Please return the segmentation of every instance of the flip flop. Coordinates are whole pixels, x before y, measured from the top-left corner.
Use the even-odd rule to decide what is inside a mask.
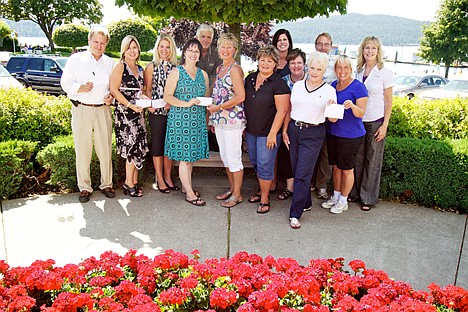
[[[221,204],[222,207],[227,208],[232,208],[241,203],[242,203],[242,199],[240,199],[233,195],[231,195],[228,199]]]
[[[260,202],[261,198],[261,195],[259,194],[253,194],[253,196],[252,194],[248,200],[249,203],[255,203]]]
[[[196,199],[190,200],[186,198],[185,200],[189,203],[196,206],[205,206],[206,204],[206,202],[200,198],[198,196]]]
[[[227,200],[232,194],[233,193],[229,190],[225,191],[225,192],[220,194],[215,197],[218,200]]]
[[[364,211],[369,211],[373,208],[375,208],[375,205],[369,204],[362,204],[361,206],[361,210]]]
[[[270,208],[270,203],[259,203],[259,205],[257,209],[257,213],[260,214],[265,214],[269,212]],[[268,208],[266,210],[262,210],[266,207]]]

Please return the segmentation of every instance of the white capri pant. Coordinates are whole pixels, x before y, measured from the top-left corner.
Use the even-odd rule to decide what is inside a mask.
[[[219,127],[215,127],[215,133],[219,147],[220,153],[221,158],[223,162],[225,168],[229,168],[229,172],[237,172],[243,170],[242,157],[242,135],[245,128],[237,129],[224,129]]]

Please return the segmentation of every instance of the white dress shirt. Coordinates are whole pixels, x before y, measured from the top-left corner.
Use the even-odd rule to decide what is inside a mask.
[[[85,51],[74,54],[68,59],[61,78],[61,85],[69,98],[86,104],[100,104],[104,103],[104,98],[109,92],[109,82],[111,73],[115,63],[111,58],[103,54],[98,61],[89,51]],[[88,82],[93,82],[93,89],[89,92],[82,92],[78,93],[80,86]]]

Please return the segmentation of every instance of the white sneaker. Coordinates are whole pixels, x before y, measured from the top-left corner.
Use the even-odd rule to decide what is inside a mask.
[[[333,207],[338,201],[338,199],[335,199],[334,195],[332,195],[329,200],[326,201],[321,204],[321,207],[327,209],[329,209]]]
[[[322,188],[324,189],[318,189],[317,193],[317,197],[320,199],[328,199],[329,197],[328,193],[327,193],[326,189]]]
[[[296,218],[290,218],[290,224],[291,228],[295,229],[299,229],[301,226],[301,225],[298,219]]]
[[[335,214],[339,214],[343,212],[344,211],[348,210],[348,204],[349,203],[345,202],[338,201],[330,210],[331,213]]]
[[[303,209],[304,212],[312,210],[312,206],[308,207]]]

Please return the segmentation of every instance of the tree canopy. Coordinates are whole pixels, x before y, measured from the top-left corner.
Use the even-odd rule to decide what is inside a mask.
[[[78,1],[72,0],[5,0],[0,11],[0,16],[18,21],[21,20],[30,20],[38,24],[48,39],[51,50],[55,50],[52,34],[54,27],[58,26],[64,23],[70,23],[75,19],[95,23],[99,23],[103,16],[101,11],[102,6],[98,0],[82,0]]]
[[[421,41],[421,52],[420,54],[422,58],[435,63],[444,63],[446,69],[444,77],[448,77],[448,73],[450,66],[454,64],[468,61],[468,0],[444,0],[439,11],[437,13],[437,20],[423,29],[423,37]]]
[[[54,30],[53,35],[53,39],[56,44],[60,46],[68,47],[72,47],[74,51],[77,47],[86,46],[88,43],[88,37],[89,29],[83,25],[77,24],[66,24],[58,27]]]
[[[313,17],[319,15],[324,15],[328,16],[331,12],[337,11],[341,13],[345,13],[346,9],[347,0],[326,0],[322,1],[312,0],[264,0],[260,1],[204,0],[116,0],[116,4],[120,5],[127,4],[137,14],[152,16],[172,16],[176,18],[185,18],[201,22],[207,21],[214,22],[224,22],[231,24],[267,22],[273,20],[281,21],[298,19],[306,16]]]
[[[131,19],[122,20],[113,22],[109,24],[108,28],[110,36],[110,41],[107,46],[108,51],[120,52],[121,44],[122,40],[128,35],[133,35],[137,38],[141,48],[141,52],[145,52],[153,48],[157,37],[157,33],[152,26],[142,19],[135,19],[131,18]]]

